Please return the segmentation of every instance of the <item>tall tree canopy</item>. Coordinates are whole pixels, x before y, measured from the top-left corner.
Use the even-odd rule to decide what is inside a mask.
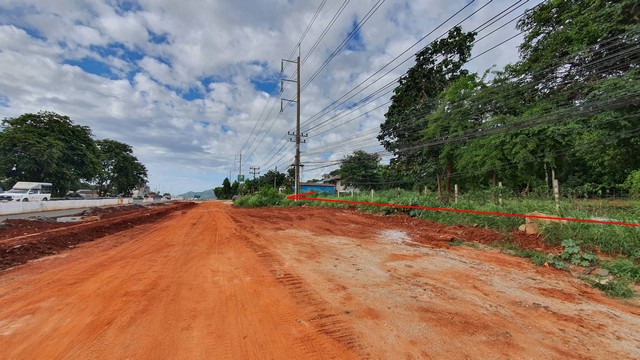
[[[10,118],[3,121],[3,128],[0,134],[0,176],[4,177],[4,185],[8,186],[18,181],[50,182],[54,184],[55,194],[59,196],[64,195],[71,186],[81,180],[90,180],[96,175],[99,169],[98,152],[89,127],[74,124],[69,117],[46,111],[35,114],[28,113],[15,118]]]
[[[232,198],[232,196],[237,195],[238,188],[239,184],[235,181],[232,187],[232,185],[228,178],[225,178],[221,187],[217,187],[213,189],[215,195],[217,199],[223,200],[227,200]]]
[[[71,189],[76,189],[82,184],[96,184],[101,194],[112,193],[129,195],[133,189],[146,183],[147,171],[134,155],[129,145],[112,140],[94,140],[89,127],[75,124],[69,117],[52,112],[45,111],[35,114],[28,113],[15,118],[4,119],[0,136],[0,177],[3,187],[9,187],[18,181],[52,182],[55,196],[63,196]]]
[[[343,159],[341,163],[340,170],[341,181],[346,185],[355,187],[361,189],[376,189],[380,187],[380,155],[373,153],[369,153],[359,150]]]
[[[520,105],[514,116],[505,118],[503,125],[544,120],[542,126],[529,126],[511,135],[506,150],[533,174],[544,174],[544,168],[554,169],[559,178],[574,186],[589,185],[604,188],[610,188],[622,183],[631,170],[640,166],[640,144],[633,134],[638,127],[640,86],[637,60],[640,53],[636,45],[640,42],[640,7],[636,1],[568,0],[550,0],[527,12],[516,26],[526,34],[520,48],[521,60],[507,67],[500,80],[518,89]]]
[[[434,42],[416,54],[416,64],[400,79],[392,97],[392,102],[385,116],[385,121],[381,126],[381,131],[378,137],[385,149],[396,155],[393,164],[411,175],[423,177],[431,173],[433,169],[432,157],[427,149],[410,149],[420,143],[422,139],[421,132],[429,126],[427,115],[434,111],[437,106],[436,100],[440,93],[452,82],[463,76],[467,75],[468,71],[462,68],[470,56],[475,33],[465,33],[457,26],[450,30],[447,37]]]
[[[134,156],[131,146],[114,140],[105,139],[96,141],[97,146],[99,150],[99,157],[101,166],[96,177],[96,181],[101,196],[105,196],[108,193],[130,196],[133,190],[145,184],[147,180],[147,171],[145,166]]]
[[[415,64],[399,82],[378,138],[386,149],[395,155],[390,171],[412,176],[415,182],[446,176],[448,191],[452,181],[472,186],[495,184],[497,180],[505,182],[515,190],[526,190],[536,186],[547,186],[552,172],[564,185],[594,191],[620,187],[630,173],[640,167],[640,71],[638,67],[640,35],[640,4],[631,0],[549,0],[525,12],[516,27],[525,34],[518,61],[493,74],[490,82],[469,73],[462,67],[469,58],[475,34],[456,28],[450,31],[447,38],[434,42],[417,55]]]

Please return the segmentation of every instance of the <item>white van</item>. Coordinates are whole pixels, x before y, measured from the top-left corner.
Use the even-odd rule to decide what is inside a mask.
[[[47,201],[51,199],[52,183],[24,182],[17,182],[12,189],[2,193],[0,193],[0,201],[15,201],[19,202],[38,201]]]

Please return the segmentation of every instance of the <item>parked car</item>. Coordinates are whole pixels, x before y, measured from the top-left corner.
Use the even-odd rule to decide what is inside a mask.
[[[0,193],[0,201],[14,201],[18,202],[39,201],[48,201],[51,197],[52,183],[26,182],[17,182],[12,189],[5,192]]]
[[[65,195],[65,200],[80,200],[85,198],[80,194],[77,192],[70,192]]]

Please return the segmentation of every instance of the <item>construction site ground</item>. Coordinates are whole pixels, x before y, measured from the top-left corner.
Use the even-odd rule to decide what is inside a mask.
[[[640,359],[640,306],[637,300],[610,299],[568,272],[534,265],[528,260],[506,255],[494,249],[451,246],[451,239],[490,244],[502,235],[489,230],[436,224],[404,216],[370,215],[347,209],[309,207],[240,209],[221,202],[180,203],[151,208],[137,207],[102,215],[98,221],[76,224],[15,221],[0,227],[0,359],[451,359]],[[536,248],[548,246],[534,236],[515,238],[518,242]]]

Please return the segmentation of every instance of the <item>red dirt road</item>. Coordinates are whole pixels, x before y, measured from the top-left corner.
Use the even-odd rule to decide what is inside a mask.
[[[163,222],[139,226],[0,273],[0,359],[126,359],[322,359],[517,358],[538,359],[561,358],[640,358],[640,309],[636,302],[625,303],[607,298],[565,272],[532,266],[528,261],[485,250],[449,246],[443,239],[466,234],[459,228],[433,228],[427,223],[419,227],[400,218],[365,215],[346,210],[313,208],[277,209],[236,209],[221,203],[212,202],[169,215]]]

